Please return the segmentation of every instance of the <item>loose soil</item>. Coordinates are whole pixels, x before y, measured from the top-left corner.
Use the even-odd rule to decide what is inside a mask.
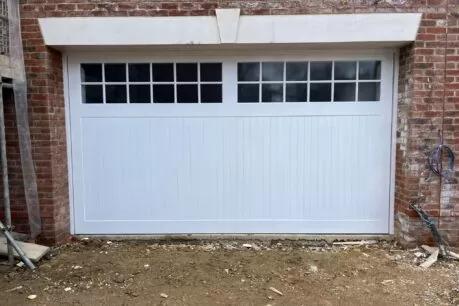
[[[106,241],[90,239],[69,244],[53,250],[48,259],[42,260],[36,273],[17,267],[0,269],[0,305],[240,305],[459,305],[458,262],[443,260],[426,270],[416,266],[426,258],[415,257],[415,250],[401,250],[390,243],[363,246],[341,247],[322,244],[312,246],[303,242],[274,241],[266,242],[250,242],[251,248],[238,241],[224,241],[184,243],[132,242]],[[277,288],[283,295],[270,291],[270,287]],[[37,295],[36,299],[29,300],[28,295]]]

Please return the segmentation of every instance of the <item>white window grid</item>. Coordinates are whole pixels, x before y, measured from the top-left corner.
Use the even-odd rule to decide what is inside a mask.
[[[98,64],[102,65],[102,82],[87,82],[81,81],[81,86],[90,85],[102,85],[102,96],[103,94],[102,104],[117,104],[115,103],[106,103],[106,85],[126,85],[126,103],[119,103],[122,104],[130,104],[129,87],[131,85],[150,85],[150,103],[161,104],[173,104],[177,103],[177,85],[197,85],[198,89],[198,102],[193,104],[201,103],[201,85],[223,85],[223,75],[222,77],[222,81],[201,81],[201,64],[223,64],[220,62],[198,61],[200,62],[125,62],[99,62],[83,63],[80,65],[89,64]],[[150,81],[146,82],[131,82],[129,79],[129,64],[149,64]],[[125,64],[126,81],[120,82],[111,82],[105,81],[105,64]],[[174,102],[164,103],[154,103],[153,86],[155,85],[174,85]],[[174,81],[168,82],[161,82],[153,81],[153,64],[173,64],[173,71]],[[197,64],[197,81],[177,81],[177,64]],[[179,103],[183,105],[188,103]]]
[[[301,60],[297,61],[241,61],[237,63],[259,63],[259,81],[237,81],[237,84],[250,84],[259,85],[259,102],[239,102],[242,103],[300,103],[310,102],[310,84],[331,84],[331,100],[327,103],[331,102],[344,103],[341,101],[334,101],[334,83],[341,83],[356,84],[355,93],[355,101],[347,101],[347,103],[358,102],[365,102],[358,100],[359,83],[378,83],[381,87],[381,74],[378,79],[359,79],[359,64],[369,60],[333,60],[329,61],[325,60],[321,61],[306,61]],[[287,63],[308,63],[308,67],[307,80],[297,81],[290,81],[286,80],[286,69]],[[283,102],[262,102],[262,84],[283,84]],[[311,63],[315,62],[332,62],[332,71],[331,80],[311,80],[310,71],[311,73]],[[335,62],[356,62],[356,79],[350,80],[335,80]],[[262,78],[262,67],[264,63],[283,63],[283,81],[264,81]],[[307,99],[303,102],[292,102],[286,101],[286,84],[307,84]],[[371,102],[379,102],[381,98],[380,95],[377,100]],[[311,102],[315,104],[320,102]],[[381,62],[376,60],[375,62]]]

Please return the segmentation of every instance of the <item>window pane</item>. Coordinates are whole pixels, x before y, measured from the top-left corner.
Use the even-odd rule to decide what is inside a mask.
[[[310,79],[313,80],[331,80],[332,76],[332,62],[310,62]]]
[[[150,85],[130,85],[129,88],[129,95],[130,103],[149,103],[151,102],[150,89]]]
[[[265,81],[283,81],[284,67],[284,63],[282,62],[266,62],[262,63],[262,80]]]
[[[248,102],[259,102],[259,85],[257,84],[239,84],[238,87],[238,102],[243,102],[241,103]]]
[[[306,62],[287,62],[286,65],[286,80],[289,81],[307,81],[308,77],[308,63]]]
[[[349,101],[355,101],[356,84],[354,83],[335,83],[334,86],[334,101],[342,102]]]
[[[174,91],[174,85],[154,85],[153,88],[153,98],[155,103],[174,103],[174,96],[175,98]]]
[[[310,85],[310,102],[330,102],[331,100],[331,84],[329,83],[313,83],[311,84]]]
[[[84,82],[102,82],[102,64],[81,64],[81,81]]]
[[[126,82],[126,64],[105,64],[105,81],[108,82]]]
[[[262,102],[283,102],[283,84],[262,84]]]
[[[127,98],[126,85],[107,85],[105,86],[106,94],[106,103],[125,103],[127,102]]]
[[[197,74],[198,76],[197,69],[197,64],[195,63],[179,63],[181,64],[176,64],[177,74],[177,81],[182,82],[197,82],[198,79]]]
[[[218,82],[222,81],[222,64],[220,63],[201,63],[200,66],[200,80],[204,82]]]
[[[158,64],[152,64],[153,81],[156,82],[174,82],[174,67],[172,63],[162,63]]]
[[[381,76],[381,61],[360,61],[359,64],[359,79],[362,80],[379,80]]]
[[[286,102],[306,102],[307,100],[307,84],[301,83],[297,83],[299,84],[286,84]]]
[[[378,82],[370,82],[366,83],[359,83],[358,94],[358,101],[379,101],[380,99],[380,83]]]
[[[259,81],[260,77],[260,64],[258,63],[238,63],[238,81]]]
[[[357,68],[356,62],[348,61],[343,61],[341,62],[335,62],[335,66],[334,77],[335,80],[355,80],[356,78],[356,66]]]
[[[212,85],[208,84],[205,84],[201,85],[201,102],[204,103],[222,103],[222,85],[216,85],[212,84]]]
[[[102,85],[83,85],[82,88],[82,102],[85,103],[103,103],[103,90]]]
[[[180,103],[197,103],[198,101],[198,85],[177,85],[177,102]]]
[[[132,82],[149,82],[150,80],[150,65],[148,64],[130,64],[128,65],[129,75],[129,81]]]

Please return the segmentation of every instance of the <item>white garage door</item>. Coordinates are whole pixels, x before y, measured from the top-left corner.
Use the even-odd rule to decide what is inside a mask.
[[[364,51],[289,55],[283,51],[274,56],[251,55],[195,56],[186,54],[163,56],[156,54],[75,54],[68,57],[69,104],[74,232],[78,234],[233,233],[390,233],[391,130],[392,112],[393,62],[391,53]]]

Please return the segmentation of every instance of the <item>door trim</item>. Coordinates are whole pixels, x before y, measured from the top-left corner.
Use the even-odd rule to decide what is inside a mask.
[[[398,50],[390,49],[349,50],[337,51],[324,50],[320,51],[316,50],[307,52],[302,46],[293,50],[286,51],[282,53],[286,55],[306,57],[329,58],[339,54],[345,58],[371,55],[373,56],[382,55],[391,56],[393,64],[392,100],[391,123],[390,156],[389,221],[388,234],[394,234],[394,216],[395,194],[395,170],[396,136],[398,80],[399,70],[399,54]],[[75,224],[75,205],[74,172],[72,154],[72,138],[71,113],[72,109],[70,84],[69,80],[71,71],[70,64],[77,59],[95,59],[114,60],[122,56],[133,56],[140,61],[147,56],[150,61],[153,55],[149,54],[136,52],[109,52],[109,54],[98,52],[80,52],[76,53],[62,53],[65,116],[68,174],[70,231],[71,235],[76,233]],[[258,54],[257,60],[265,60],[273,57],[280,50],[265,50],[264,54],[260,56],[258,51],[248,50],[248,56],[255,56]],[[192,56],[204,55],[206,59],[210,56],[215,55],[215,51],[195,50],[190,52],[186,52]],[[165,51],[154,54],[161,56],[168,55],[175,58],[179,53]],[[232,52],[231,51],[223,49],[219,57],[226,56]]]

